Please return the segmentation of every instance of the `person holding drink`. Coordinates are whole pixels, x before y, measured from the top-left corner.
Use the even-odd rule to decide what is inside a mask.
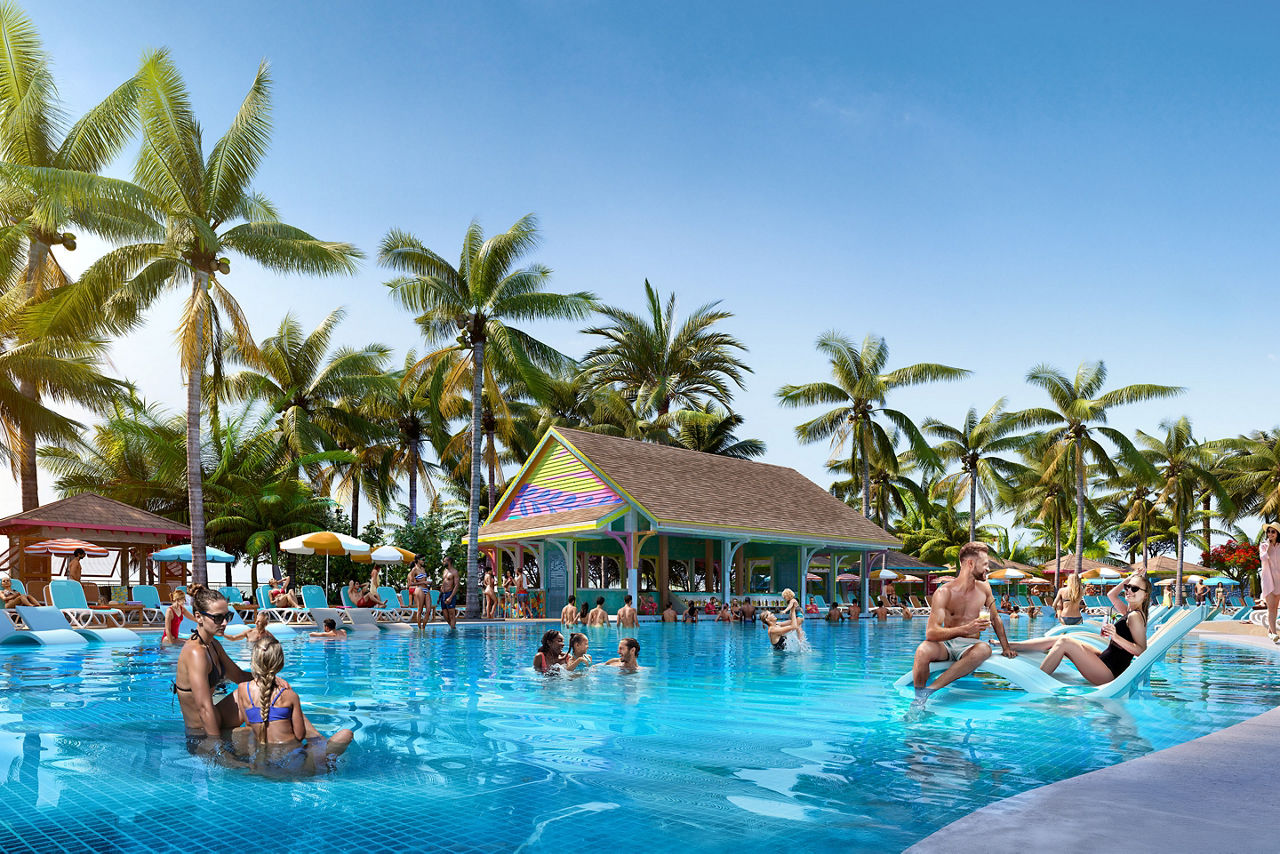
[[[931,693],[972,672],[991,656],[990,644],[981,640],[981,632],[993,627],[1005,657],[1012,658],[1017,656],[1007,640],[1003,623],[998,617],[993,622],[992,615],[996,609],[994,597],[987,579],[989,561],[987,544],[972,541],[961,548],[958,557],[959,571],[955,580],[940,588],[934,595],[926,629],[926,639],[917,647],[913,665],[913,681],[916,697],[912,707],[923,707]],[[926,687],[932,662],[951,661],[951,666]]]
[[[1110,642],[1101,653],[1087,644],[1068,635],[1035,639],[1010,644],[1014,651],[1028,652],[1037,651],[1047,653],[1040,669],[1049,675],[1055,671],[1064,657],[1070,660],[1086,680],[1094,685],[1102,685],[1112,681],[1127,669],[1133,658],[1145,651],[1147,644],[1147,620],[1152,588],[1146,575],[1140,570],[1114,586],[1108,593],[1111,607],[1120,617],[1115,623],[1108,621],[1102,625],[1101,635]]]

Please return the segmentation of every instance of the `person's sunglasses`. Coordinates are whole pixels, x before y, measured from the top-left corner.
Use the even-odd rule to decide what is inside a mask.
[[[1143,588],[1128,584],[1122,586],[1123,590],[1128,593],[1145,592],[1145,588]]]
[[[226,624],[231,618],[230,612],[228,612],[217,614],[202,610],[201,609],[198,613],[209,619],[221,624]]]

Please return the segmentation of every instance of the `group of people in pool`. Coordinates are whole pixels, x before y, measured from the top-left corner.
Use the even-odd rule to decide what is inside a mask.
[[[192,592],[191,615],[197,627],[181,648],[172,689],[176,695],[188,734],[201,741],[221,739],[229,731],[246,731],[257,747],[277,752],[299,751],[309,761],[342,753],[354,738],[351,730],[343,729],[326,738],[320,734],[306,717],[298,694],[281,674],[285,661],[281,642],[266,629],[265,614],[245,638],[250,643],[251,670],[247,673],[229,657],[220,640],[233,613],[227,599],[221,593],[202,587]],[[228,690],[232,684],[236,687],[218,699],[217,695]]]
[[[539,649],[534,657],[532,666],[538,673],[572,672],[593,667],[593,662],[589,650],[589,639],[585,634],[576,632],[570,634],[569,651],[565,650],[564,635],[558,630],[549,630],[543,635]],[[637,672],[640,668],[638,657],[641,649],[639,641],[633,637],[627,636],[619,639],[616,656],[604,662],[602,666],[617,667],[623,672]]]
[[[931,694],[975,670],[994,653],[991,644],[981,638],[982,632],[993,628],[1002,655],[1014,659],[1019,652],[1044,652],[1045,656],[1040,669],[1051,675],[1067,658],[1092,685],[1103,685],[1117,678],[1147,646],[1147,619],[1152,596],[1152,584],[1141,570],[1125,578],[1108,591],[1108,597],[1118,617],[1116,623],[1104,623],[1100,631],[1109,644],[1100,652],[1090,645],[1067,635],[1009,642],[987,577],[989,565],[988,545],[972,541],[960,549],[958,559],[959,569],[955,580],[939,589],[932,599],[925,640],[916,649],[913,666],[913,682],[916,706],[923,706]],[[1081,621],[1079,580],[1072,578],[1054,605],[1064,623],[1071,624]],[[928,679],[932,662],[952,662],[930,685]]]

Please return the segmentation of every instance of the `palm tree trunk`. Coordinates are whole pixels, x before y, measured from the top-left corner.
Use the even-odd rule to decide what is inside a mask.
[[[38,484],[38,473],[36,451],[36,435],[32,425],[24,421],[19,426],[18,460],[22,510],[26,511],[39,507]],[[25,279],[27,300],[34,299],[40,270],[47,258],[50,246],[32,237],[29,241]],[[19,394],[37,403],[40,398],[34,383],[24,379],[19,385]]]
[[[1076,566],[1077,578],[1083,573],[1084,528],[1083,521],[1085,490],[1083,451],[1078,442],[1075,447],[1076,467]]]
[[[970,492],[970,503],[969,512],[970,516],[969,525],[969,541],[972,542],[976,540],[976,497],[977,475],[976,471],[971,473]]]
[[[1142,564],[1144,573],[1146,573],[1148,568],[1147,511],[1145,503],[1141,510],[1140,523],[1140,530],[1142,557]]]
[[[1055,498],[1054,523],[1055,567],[1055,589],[1061,585],[1061,555],[1060,514],[1057,508],[1057,503]]]
[[[478,558],[479,507],[483,485],[481,470],[481,444],[482,440],[481,413],[484,367],[485,341],[481,338],[473,341],[473,376],[471,426],[471,483],[469,508],[467,558],[467,617],[478,618],[480,613]]]
[[[869,509],[870,505],[869,460],[868,446],[866,442],[867,426],[864,422],[860,438],[862,446],[860,450],[862,474],[862,515],[869,519],[870,515]]]
[[[497,500],[496,491],[496,474],[495,467],[496,449],[494,444],[495,436],[493,430],[489,428],[486,432],[486,457],[488,472],[488,512],[492,512]]]
[[[358,538],[360,530],[358,525],[359,515],[359,498],[360,494],[359,471],[357,468],[357,473],[352,482],[351,535]]]
[[[417,483],[418,461],[417,454],[411,451],[410,458],[408,497],[409,505],[409,516],[408,521],[410,526],[415,525],[418,517],[417,510]]]
[[[258,566],[259,558],[255,553],[251,561],[251,599],[256,600],[256,591],[258,587]]]
[[[1182,606],[1185,600],[1183,588],[1184,553],[1184,530],[1183,515],[1180,501],[1176,510],[1177,528],[1177,557],[1176,580],[1177,597],[1176,604]]]
[[[1207,490],[1202,500],[1203,518],[1202,522],[1203,540],[1203,549],[1206,553],[1211,551],[1211,521],[1210,517],[1211,509],[1211,496]]]
[[[190,531],[192,550],[191,579],[193,583],[207,585],[206,538],[203,502],[203,492],[200,445],[201,392],[204,353],[203,330],[203,309],[198,307],[196,322],[196,349],[188,369],[187,402],[187,438],[186,445]],[[199,300],[200,289],[208,288],[208,274],[198,270],[193,277],[193,295]]]

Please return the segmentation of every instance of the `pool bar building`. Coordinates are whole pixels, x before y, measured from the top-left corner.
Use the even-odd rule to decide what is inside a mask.
[[[629,591],[643,614],[661,608],[671,595],[722,599],[806,589],[805,578],[821,555],[828,601],[835,592],[835,576],[856,566],[882,567],[888,550],[900,546],[899,540],[791,468],[564,428],[550,428],[509,485],[480,530],[480,546],[493,566],[517,567],[536,560],[549,616],[557,615],[571,594],[593,605],[599,596],[613,612]],[[869,594],[868,573],[861,572],[860,597],[865,608]]]

